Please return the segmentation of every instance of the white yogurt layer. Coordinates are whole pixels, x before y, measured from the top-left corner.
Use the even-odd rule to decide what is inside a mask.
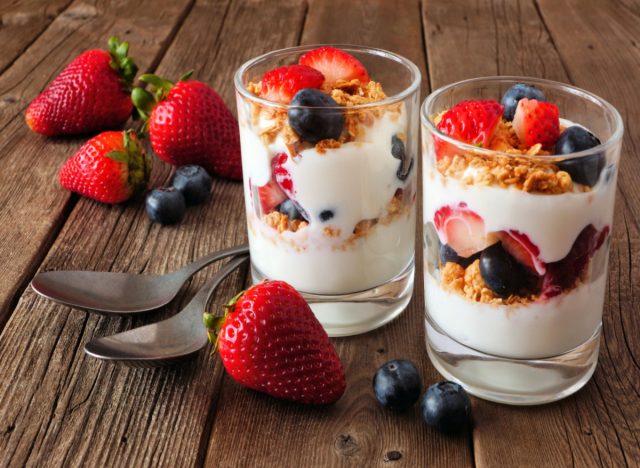
[[[484,220],[486,233],[504,230],[516,230],[526,234],[533,243],[539,247],[541,260],[548,263],[563,259],[569,252],[577,236],[587,225],[592,224],[598,230],[611,225],[615,195],[615,184],[613,179],[607,183],[602,180],[588,192],[572,192],[553,195],[528,193],[511,187],[507,188],[477,185],[466,185],[453,178],[446,178],[435,169],[425,169],[423,185],[424,195],[424,221],[433,222],[435,211],[444,206],[457,206],[461,203],[466,203],[468,208],[478,214]]]
[[[365,126],[357,141],[345,143],[338,148],[318,152],[315,147],[304,150],[298,155],[292,155],[280,135],[272,143],[266,146],[259,136],[260,130],[271,127],[272,121],[261,119],[253,129],[249,119],[250,111],[240,99],[239,106],[239,117],[246,206],[252,262],[266,277],[287,281],[301,291],[320,294],[342,294],[364,290],[383,284],[402,272],[410,263],[414,255],[415,207],[413,200],[404,202],[413,204],[409,212],[397,215],[387,223],[378,223],[363,237],[347,241],[351,237],[357,222],[381,218],[387,214],[387,207],[398,188],[406,189],[415,177],[413,172],[405,182],[395,176],[402,161],[393,157],[391,150],[392,136],[399,133],[407,134],[408,123],[404,107],[400,113],[386,112],[369,127]],[[250,185],[262,186],[271,180],[271,160],[277,153],[285,153],[290,156],[284,166],[290,174],[293,182],[295,200],[309,216],[309,225],[295,232],[279,233],[259,220],[256,214],[259,209]],[[323,222],[319,214],[329,209],[334,216]],[[326,235],[325,228],[331,228],[332,235]],[[411,171],[418,170],[415,164]]]
[[[434,322],[448,335],[462,344],[482,352],[505,357],[521,359],[534,359],[555,356],[566,352],[580,345],[591,337],[601,321],[607,275],[603,274],[589,283],[582,284],[568,293],[543,301],[520,306],[492,305],[471,301],[457,294],[444,291],[429,273],[425,271],[425,300],[428,313]]]
[[[385,283],[399,274],[408,266],[414,256],[415,210],[412,209],[409,214],[396,218],[388,225],[376,224],[367,235],[344,247],[332,247],[327,241],[326,236],[312,236],[309,227],[295,233],[287,232],[280,234],[257,219],[253,213],[249,211],[249,239],[252,262],[266,277],[285,281],[293,285],[297,290],[318,294],[344,294],[369,289]],[[288,243],[292,239],[296,243]]]

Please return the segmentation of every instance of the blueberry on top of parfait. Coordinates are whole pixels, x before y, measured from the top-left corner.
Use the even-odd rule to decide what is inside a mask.
[[[533,99],[540,101],[546,101],[546,99],[543,92],[535,86],[523,83],[517,83],[506,91],[502,98],[501,103],[504,107],[504,111],[503,115],[505,119],[509,121],[513,120],[518,103],[522,98]]]

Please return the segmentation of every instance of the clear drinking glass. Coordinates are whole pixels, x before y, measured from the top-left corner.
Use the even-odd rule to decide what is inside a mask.
[[[492,401],[523,405],[550,402],[574,393],[590,379],[597,363],[607,272],[607,265],[623,127],[619,113],[608,102],[588,92],[561,83],[525,77],[491,77],[473,79],[445,86],[432,93],[422,105],[425,294],[427,350],[433,364],[445,377],[459,382],[472,394]],[[515,83],[529,83],[541,89],[549,102],[555,103],[560,110],[561,128],[579,124],[598,136],[602,144],[585,151],[559,156],[514,155],[462,143],[440,132],[435,123],[442,112],[464,100],[490,99],[497,100]],[[483,278],[496,274],[508,275],[518,291],[504,298],[493,293]],[[490,262],[497,251],[509,253],[515,269],[498,272]],[[450,249],[452,243],[465,255],[460,255]]]
[[[419,88],[421,78],[417,67],[405,58],[380,49],[337,45],[363,63],[372,80],[382,84],[387,97],[379,101],[334,108],[320,107],[294,107],[262,99],[252,92],[252,83],[259,83],[264,73],[277,67],[297,63],[300,55],[318,46],[297,47],[274,51],[248,61],[235,74],[244,178],[244,189],[253,282],[267,278],[287,281],[302,293],[331,337],[361,333],[383,325],[401,313],[409,302],[413,289],[417,172]],[[301,140],[289,125],[290,110],[310,113],[317,119],[343,118],[343,136],[348,132],[351,137],[340,145],[325,141],[313,144]],[[276,183],[287,195],[286,205],[272,206],[281,199],[269,202],[270,187]]]

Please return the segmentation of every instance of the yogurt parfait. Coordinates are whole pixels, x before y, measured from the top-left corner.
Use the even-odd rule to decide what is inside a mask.
[[[575,391],[587,382],[596,365],[607,274],[608,246],[612,225],[622,125],[619,115],[608,103],[582,90],[543,80],[507,77],[470,80],[452,85],[432,93],[423,106],[423,161],[426,321],[428,349],[433,362],[445,376],[458,380],[476,395],[497,401],[519,404],[532,404],[555,400]]]
[[[259,281],[265,278],[284,280],[306,295],[314,311],[329,333],[335,336],[363,332],[384,324],[399,314],[409,301],[412,292],[416,213],[417,93],[420,77],[416,67],[405,59],[385,51],[353,47],[322,46],[287,49],[270,53],[246,63],[236,74],[236,82],[247,220],[253,279]]]

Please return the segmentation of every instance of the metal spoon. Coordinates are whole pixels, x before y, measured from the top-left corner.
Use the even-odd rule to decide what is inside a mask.
[[[98,359],[122,362],[127,365],[135,367],[157,367],[162,366],[195,353],[204,347],[208,343],[207,332],[202,322],[202,315],[213,293],[222,280],[238,267],[248,260],[249,256],[240,256],[232,259],[213,276],[198,292],[184,309],[170,318],[154,324],[144,326],[110,336],[99,338],[95,338],[85,345],[84,349],[87,354]]]
[[[209,264],[226,257],[248,253],[248,245],[242,245],[215,252],[199,259],[177,271],[161,275],[150,275],[126,273],[83,271],[53,271],[38,273],[31,282],[32,289],[39,294],[54,301],[73,307],[105,313],[134,314],[156,309],[169,303],[177,294],[186,281],[197,272]]]

